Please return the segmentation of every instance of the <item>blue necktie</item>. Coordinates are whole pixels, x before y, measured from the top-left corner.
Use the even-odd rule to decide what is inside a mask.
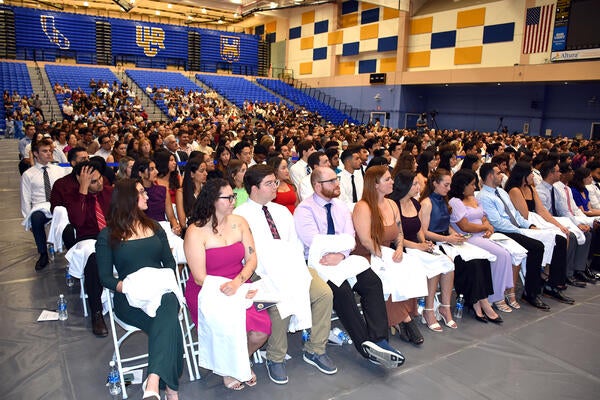
[[[332,204],[328,202],[325,206],[327,213],[327,235],[331,235],[335,234],[335,229],[334,222],[332,217],[331,208]]]

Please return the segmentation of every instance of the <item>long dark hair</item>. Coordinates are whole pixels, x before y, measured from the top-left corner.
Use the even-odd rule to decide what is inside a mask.
[[[236,184],[234,180],[234,176],[240,171],[243,165],[246,163],[238,159],[230,159],[230,161],[227,167],[227,179],[229,183],[229,184],[232,188],[236,188]]]
[[[277,156],[276,157],[272,157],[267,161],[267,165],[271,166],[273,169],[275,175],[277,176],[277,171],[279,168],[282,162],[284,161],[289,162],[281,157]],[[286,179],[288,180],[284,180],[291,188],[294,192],[297,192],[297,188],[291,180],[292,179]],[[288,164],[288,168],[289,170],[289,166]]]
[[[195,187],[193,176],[204,162],[203,157],[194,157],[187,162],[184,172],[184,176],[182,184],[183,200],[184,212],[188,215],[190,214],[194,205],[196,198],[194,197]]]
[[[448,197],[451,198],[455,197],[461,200],[465,199],[464,198],[464,190],[471,182],[476,181],[476,173],[469,169],[463,169],[465,170],[460,170],[455,173],[452,178],[450,191],[449,192]]]
[[[393,191],[388,197],[398,203],[408,194],[412,186],[416,173],[412,171],[403,169],[404,170],[399,170],[397,174],[394,179]]]
[[[526,181],[527,176],[532,173],[532,168],[531,164],[524,162],[517,162],[511,171],[508,179],[505,185],[505,191],[508,192],[515,187],[520,188]]]
[[[169,165],[171,157],[176,157],[167,150],[159,149],[154,154],[154,160],[158,173],[158,177],[162,178],[168,176],[169,189],[177,190],[180,186],[179,171],[177,167],[173,172],[169,171]]]
[[[212,225],[211,225],[213,233],[217,233],[217,228],[218,223],[215,215],[216,211],[215,207],[215,203],[218,199],[222,188],[230,185],[225,179],[218,178],[207,181],[195,202],[189,217],[189,221],[199,227],[202,227],[212,220]]]
[[[573,178],[569,184],[570,186],[574,188],[578,191],[582,193],[586,191],[585,185],[583,181],[591,174],[591,169],[586,167],[580,167],[575,170]]]
[[[131,237],[134,233],[134,226],[137,221],[142,227],[150,229],[155,233],[158,229],[158,224],[147,216],[138,206],[139,193],[136,187],[137,183],[142,183],[138,180],[125,178],[116,182],[112,195],[109,211],[106,218],[107,226],[110,230],[110,242],[112,247],[118,243]]]
[[[428,163],[434,159],[436,154],[432,151],[427,150],[422,152],[419,156],[417,160],[418,165],[417,168],[417,172],[422,174],[423,176],[427,178],[428,177],[430,173]]]
[[[422,201],[429,196],[435,191],[434,182],[439,184],[442,180],[444,176],[451,176],[450,171],[440,168],[438,168],[430,174],[430,175],[424,190],[422,192],[420,197],[420,201]],[[447,206],[450,211],[451,209],[448,203],[448,196],[445,196],[444,199]]]

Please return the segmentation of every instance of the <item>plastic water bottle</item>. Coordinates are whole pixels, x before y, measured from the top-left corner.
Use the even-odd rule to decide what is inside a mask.
[[[58,315],[58,319],[62,321],[67,320],[68,318],[67,304],[67,300],[65,299],[63,294],[60,294],[59,297],[57,304]]]
[[[329,340],[330,341],[336,344],[340,345],[347,344],[351,344],[353,343],[351,339],[348,334],[344,331],[337,327],[335,327],[330,331]]]
[[[305,343],[309,341],[311,333],[309,329],[303,329],[302,332],[302,342]]]
[[[454,317],[458,319],[462,318],[464,305],[464,296],[461,294],[460,294],[456,302],[455,312],[454,313]]]
[[[66,286],[70,288],[74,286],[75,283],[73,278],[70,273],[70,267],[67,263],[65,275],[66,282]]]
[[[49,243],[48,246],[48,255],[49,261],[54,262],[55,258],[55,251],[54,247],[52,243]]]
[[[417,310],[419,315],[422,315],[423,311],[425,307],[425,298],[423,297],[421,297],[417,299],[418,308]]]
[[[109,389],[109,393],[114,396],[121,394],[122,390],[120,382],[120,377],[119,372],[116,366],[115,361],[111,360],[109,363],[109,367],[110,367],[108,376],[107,380],[107,384]]]

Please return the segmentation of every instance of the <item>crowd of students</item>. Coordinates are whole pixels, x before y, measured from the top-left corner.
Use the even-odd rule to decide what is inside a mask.
[[[596,255],[600,210],[600,160],[596,159],[599,144],[594,141],[485,132],[390,129],[377,124],[336,126],[321,122],[318,115],[273,104],[246,104],[243,110],[232,110],[216,98],[173,90],[159,95],[178,111],[171,121],[148,121],[130,109],[96,118],[67,118],[61,123],[30,125],[20,143],[23,215],[32,230],[40,256],[35,269],[41,272],[48,264],[44,227],[57,207],[65,207],[70,227],[63,231],[64,246],[73,248],[90,239],[96,244],[83,270],[92,313],[92,331],[99,336],[108,335],[98,299],[103,286],[115,291],[116,315],[150,334],[150,362],[144,390],[149,399],[165,388],[168,399],[176,398],[182,359],[181,337],[177,325],[177,295],[163,294],[154,318],[130,305],[122,292],[149,277],[144,269],[176,269],[178,262],[186,261],[192,274],[184,290],[188,308],[198,327],[204,366],[223,376],[225,387],[238,391],[258,382],[246,358],[266,343],[268,377],[278,385],[289,382],[284,359],[287,348],[287,332],[312,327],[310,339],[304,345],[303,360],[327,375],[338,371],[325,349],[333,308],[361,356],[388,369],[404,364],[404,355],[389,344],[390,331],[416,346],[425,343],[418,321],[433,332],[460,328],[451,311],[453,291],[461,295],[476,321],[499,324],[524,301],[539,309],[550,310],[545,298],[573,304],[565,289],[569,286],[584,287],[597,281],[600,258]],[[245,303],[271,290],[277,304],[263,313]],[[53,165],[64,154],[73,170]],[[525,278],[521,297],[516,290],[520,272]],[[426,298],[421,316],[416,309],[418,297]],[[233,314],[215,313],[215,301]],[[362,316],[353,297],[360,296]],[[184,104],[194,112],[179,114]]]

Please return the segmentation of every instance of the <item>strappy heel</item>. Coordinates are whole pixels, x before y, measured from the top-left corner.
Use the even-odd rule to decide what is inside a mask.
[[[457,329],[458,327],[455,321],[451,318],[448,320],[446,320],[446,319],[442,313],[439,313],[439,315],[443,321],[446,326],[452,329]],[[440,304],[440,307],[442,307],[450,309],[450,305],[442,304]]]
[[[421,318],[421,322],[425,325],[431,330],[435,332],[443,332],[443,328],[441,326],[438,322],[438,314],[434,308],[429,309],[424,307],[423,312]],[[433,311],[436,322],[432,323],[433,324],[428,324],[426,319],[424,315],[426,311]]]
[[[505,299],[506,304],[507,304],[514,309],[520,309],[521,307],[519,303],[517,302],[516,297],[516,293],[514,292],[508,292],[510,293],[506,294]]]

